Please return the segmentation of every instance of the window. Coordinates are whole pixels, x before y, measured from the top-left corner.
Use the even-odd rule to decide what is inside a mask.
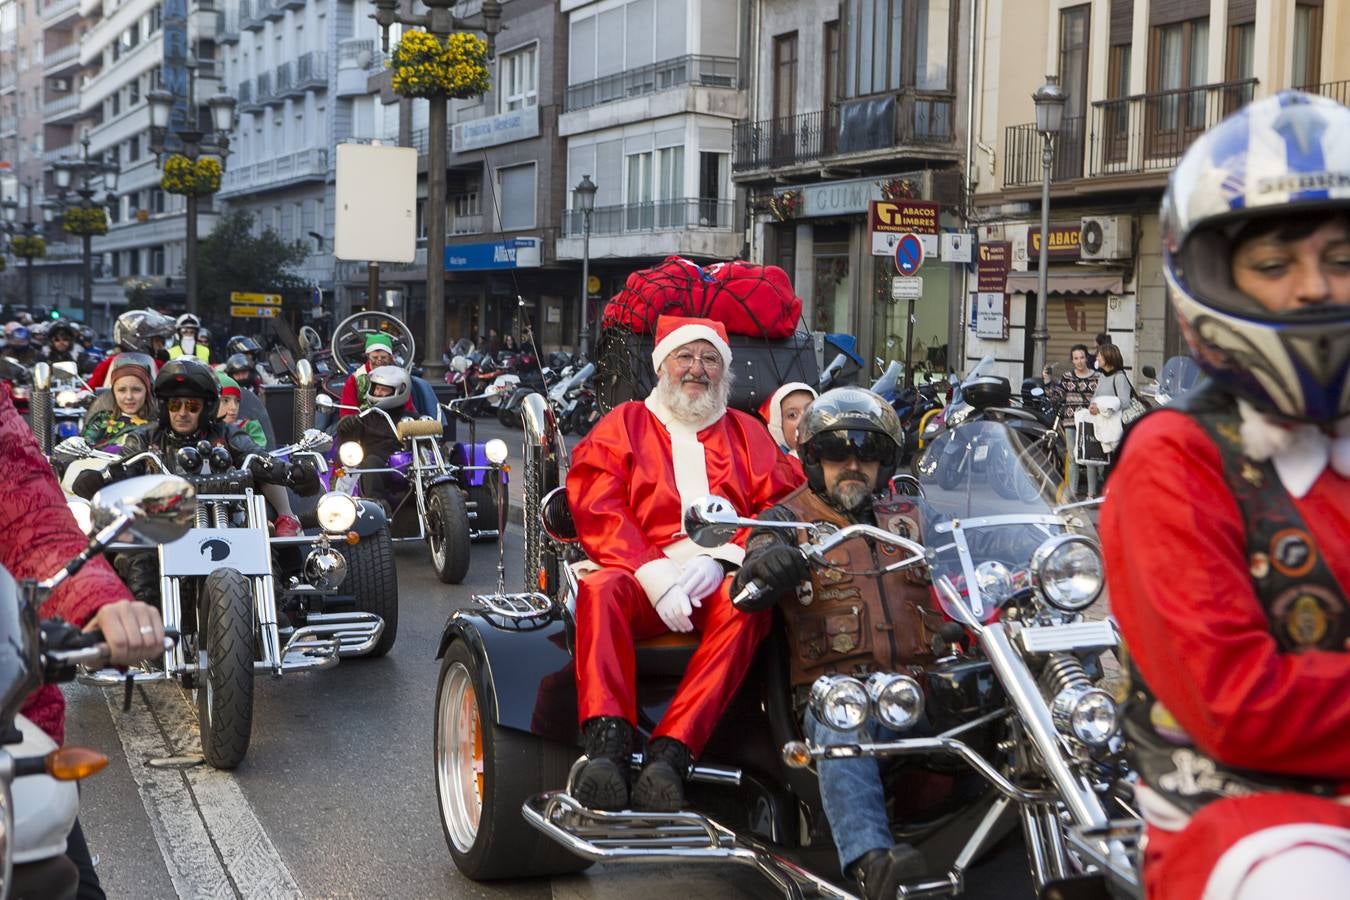
[[[853,97],[892,92],[911,85],[921,90],[946,91],[951,89],[951,35],[957,33],[955,18],[956,5],[950,0],[845,0],[844,73],[844,96]]]
[[[150,248],[150,257],[149,270],[148,274],[155,275],[161,275],[165,274],[165,248],[161,245]]]
[[[1081,177],[1087,104],[1088,54],[1090,8],[1087,4],[1060,10],[1060,18],[1058,66],[1060,82],[1067,99],[1055,156],[1053,177],[1057,180]]]
[[[535,224],[536,167],[534,163],[523,165],[501,168],[497,170],[497,187],[501,205],[500,215],[501,219],[500,226],[501,230],[516,230],[533,228]]]
[[[111,113],[112,116],[120,115],[121,111],[121,91],[119,90],[112,93],[109,100]]]
[[[151,209],[153,213],[160,214],[166,212],[166,192],[156,187],[151,190]]]
[[[699,218],[698,225],[705,227],[730,227],[730,217],[731,203],[726,201],[729,171],[729,153],[704,151],[699,154]]]
[[[1149,133],[1149,152],[1156,156],[1178,155],[1195,135],[1206,126],[1206,90],[1188,90],[1205,85],[1207,78],[1209,25],[1206,17],[1153,27],[1150,43],[1149,92],[1164,94],[1148,101],[1145,111],[1145,123]]]
[[[685,203],[684,176],[684,146],[675,146],[658,150],[660,177],[660,205],[658,223],[665,226],[681,226],[685,225],[684,208]]]
[[[773,43],[773,99],[774,117],[780,119],[794,116],[796,107],[798,47],[797,32],[776,36]]]
[[[152,35],[160,31],[162,26],[162,11],[161,6],[157,4],[150,10],[148,34]]]
[[[838,20],[825,23],[824,30],[824,90],[823,97],[826,105],[833,104],[840,97],[838,78],[840,66],[840,26]]]
[[[139,160],[141,154],[140,139],[140,135],[133,135],[127,143],[127,162],[135,162]]]
[[[1298,3],[1295,9],[1292,85],[1302,88],[1313,88],[1321,82],[1322,9],[1320,4]]]
[[[499,112],[506,112],[537,105],[537,44],[501,56],[499,62]]]
[[[627,210],[627,229],[638,229],[651,226],[652,180],[652,152],[629,154],[626,158]]]
[[[131,80],[128,86],[128,103],[129,107],[134,106],[140,102],[141,80],[139,76]]]

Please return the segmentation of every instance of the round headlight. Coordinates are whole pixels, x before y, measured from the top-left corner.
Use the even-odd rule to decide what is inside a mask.
[[[924,696],[917,682],[911,677],[895,673],[875,672],[867,678],[866,687],[877,717],[887,726],[897,731],[907,730],[917,722],[923,712]]]
[[[353,441],[343,442],[339,447],[338,454],[340,460],[344,466],[351,467],[358,467],[364,458],[364,452],[359,442]]]
[[[1000,607],[1010,599],[1015,591],[1011,571],[1002,563],[992,559],[979,564],[975,571],[977,585],[985,608]]]
[[[1085,744],[1096,747],[1105,745],[1118,729],[1118,708],[1113,698],[1104,690],[1086,685],[1064,688],[1055,698],[1052,704],[1052,718],[1057,729],[1063,734],[1074,737]]]
[[[59,391],[56,396],[56,402],[58,406],[65,407],[78,405],[80,401],[80,394],[76,391],[67,389]]]
[[[1082,535],[1065,534],[1051,538],[1038,547],[1031,559],[1031,575],[1047,602],[1059,609],[1069,612],[1078,612],[1088,607],[1100,596],[1104,583],[1104,568],[1099,547],[1092,539]]]
[[[866,720],[870,706],[870,699],[864,686],[855,678],[839,675],[829,675],[818,678],[812,686],[809,703],[811,709],[819,721],[828,727],[840,731],[851,731],[860,727]]]
[[[504,463],[508,456],[508,448],[506,442],[500,439],[491,439],[485,443],[484,448],[485,455],[492,464],[497,465]]]
[[[350,530],[356,520],[358,511],[355,500],[348,495],[338,492],[327,492],[319,499],[316,509],[316,515],[320,525],[326,533],[344,533]]]

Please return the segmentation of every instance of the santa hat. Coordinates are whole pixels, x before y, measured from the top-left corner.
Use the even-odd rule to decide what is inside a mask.
[[[221,386],[221,397],[233,397],[237,399],[241,399],[241,388],[237,381],[223,371],[216,371],[217,379]]]
[[[803,391],[809,393],[813,400],[818,397],[816,390],[809,385],[801,382],[792,382],[783,385],[774,392],[759,409],[760,416],[766,423],[771,436],[780,447],[786,447],[787,443],[783,429],[782,410],[781,405],[783,400],[792,393]]]
[[[393,343],[391,337],[386,334],[378,333],[369,335],[366,338],[364,349],[364,355],[367,356],[374,350],[382,350],[393,355]]]
[[[652,354],[653,368],[659,370],[664,359],[679,348],[694,341],[703,340],[711,343],[721,356],[724,365],[730,365],[732,355],[726,331],[722,323],[711,319],[662,315],[658,318],[655,337],[656,343]]]

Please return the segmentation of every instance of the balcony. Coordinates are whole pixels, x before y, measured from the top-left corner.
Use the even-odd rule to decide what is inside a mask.
[[[262,190],[273,189],[308,181],[322,181],[327,178],[329,170],[327,149],[322,148],[310,148],[261,161],[248,165],[232,165],[224,174],[219,196],[247,192],[253,194]]]
[[[72,67],[78,63],[80,52],[80,43],[76,41],[64,46],[45,52],[43,60],[43,69],[45,74],[51,75],[66,68]]]
[[[734,201],[706,198],[682,198],[678,199],[594,208],[591,217],[591,235],[618,235],[627,233],[695,229],[729,230],[734,228]],[[576,210],[565,210],[563,221],[563,233],[565,237],[577,237],[583,235],[583,214]]]
[[[285,8],[280,0],[254,0],[261,7],[260,12],[265,21],[276,21],[283,18]]]
[[[954,148],[955,135],[953,124],[954,95],[949,93],[934,94],[909,92],[844,101],[825,110],[781,118],[737,123],[733,130],[733,170],[738,172],[815,164],[824,159],[885,151],[905,146],[920,146],[950,150]]]
[[[68,19],[73,19],[79,16],[80,0],[50,0],[41,11],[43,27],[51,27],[59,24]]]
[[[263,105],[271,105],[280,103],[280,99],[273,94],[271,79],[271,73],[262,73],[255,78],[255,103]]]
[[[1340,81],[1310,85],[1298,88],[1298,90],[1331,98],[1343,105],[1350,105],[1350,80]]]
[[[304,93],[295,89],[292,74],[292,63],[288,61],[279,65],[275,71],[274,88],[275,96],[280,98]]]
[[[7,136],[16,133],[18,120],[17,115],[11,114],[10,115],[0,116],[0,136]]]
[[[246,81],[239,84],[236,91],[236,96],[240,109],[250,108],[255,105],[252,100],[253,94],[253,85],[251,81]]]
[[[688,55],[625,71],[567,87],[565,110],[569,112],[659,92],[685,85],[729,88],[734,89],[739,87],[737,74],[738,60],[734,58],[694,55]]]
[[[448,234],[453,235],[479,234],[483,231],[481,215],[473,215],[469,216],[451,216],[448,226]]]
[[[323,51],[310,51],[300,56],[296,63],[296,70],[295,81],[296,87],[302,90],[308,90],[327,87],[328,64],[327,59],[327,53]]]
[[[1086,118],[1066,118],[1061,130],[1051,174],[1052,182],[1070,181],[1075,179],[1156,174],[1161,182],[1196,138],[1233,111],[1251,101],[1257,81],[1252,79],[1158,92],[1094,102]],[[1042,140],[1031,123],[1005,128],[1004,167],[1004,188],[1040,186],[1042,178]]]
[[[216,34],[218,43],[225,45],[237,43],[240,38],[239,20],[241,13],[237,9],[233,12],[226,10],[219,10],[217,14]]]
[[[264,17],[271,0],[240,0],[239,7],[239,21],[241,31],[248,31],[261,30],[265,21]]]
[[[43,108],[43,114],[44,120],[59,118],[78,112],[79,102],[79,95],[76,91],[64,96],[45,102]]]
[[[284,9],[303,10],[305,6],[306,0],[278,0],[280,7]]]

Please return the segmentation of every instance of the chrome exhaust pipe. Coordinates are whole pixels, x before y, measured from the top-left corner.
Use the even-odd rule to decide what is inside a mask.
[[[45,362],[39,362],[34,365],[32,372],[32,389],[29,402],[29,415],[31,426],[43,454],[50,455],[52,448],[53,424],[53,399],[51,389],[51,366]]]
[[[314,427],[316,411],[316,381],[312,364],[306,359],[300,359],[295,363],[297,372],[294,407],[294,435],[297,440],[308,429]]]

